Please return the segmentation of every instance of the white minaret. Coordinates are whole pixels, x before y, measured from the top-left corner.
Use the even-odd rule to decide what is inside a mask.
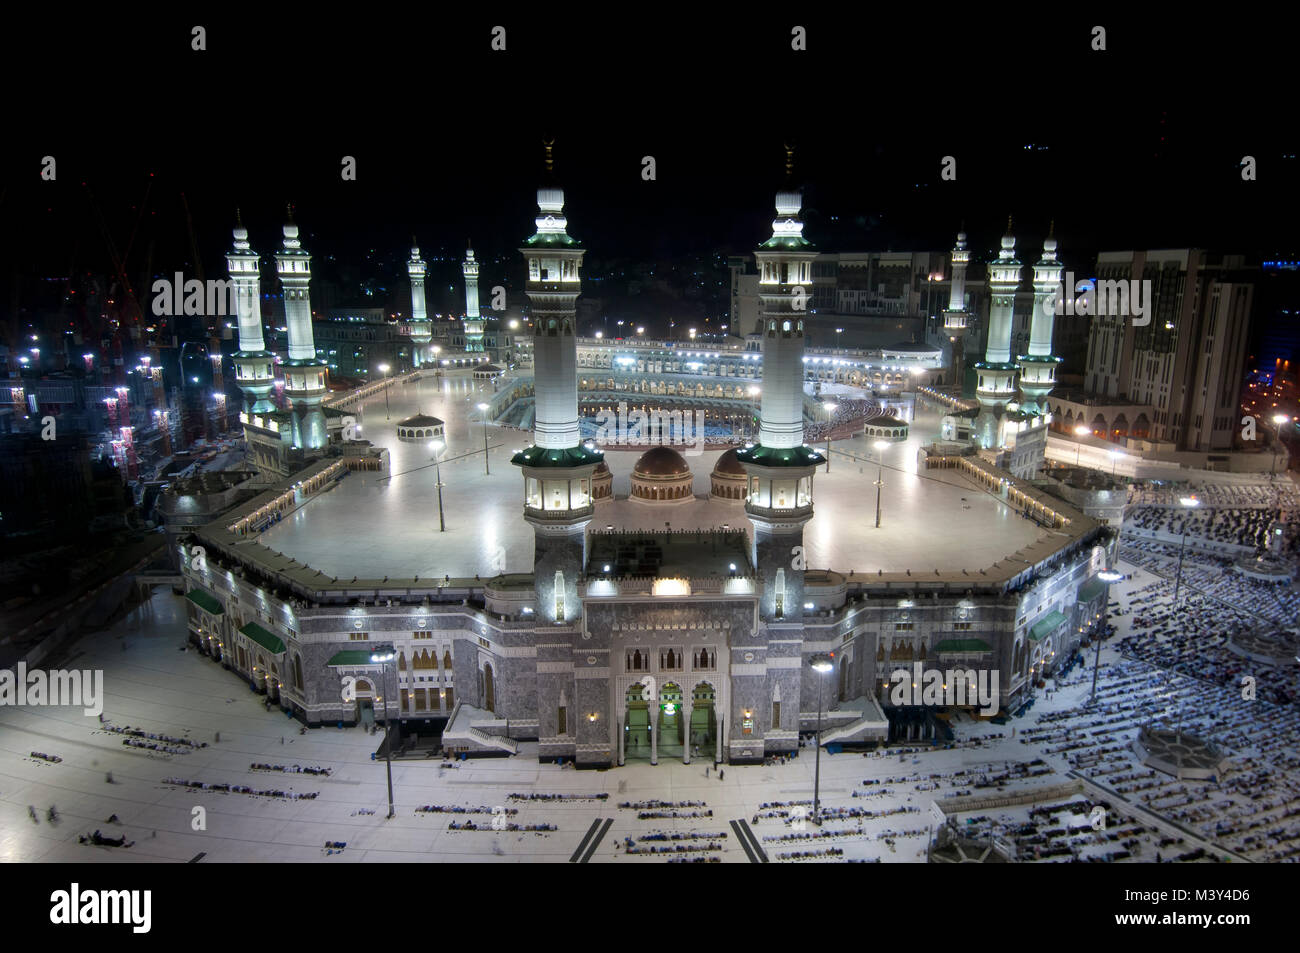
[[[595,512],[590,490],[593,471],[603,456],[583,446],[579,427],[576,361],[576,302],[581,290],[579,271],[585,250],[567,232],[563,190],[551,183],[538,190],[537,229],[520,250],[528,265],[527,289],[534,325],[534,445],[514,455],[511,463],[520,467],[525,479],[525,520],[535,528],[534,575],[538,617],[562,626],[575,622],[583,614],[576,585],[585,568],[585,530]],[[552,165],[550,142],[546,146],[547,179],[551,181]]]
[[[1021,263],[1014,258],[1015,240],[1011,233],[1011,221],[1009,217],[1007,234],[1002,238],[998,260],[989,264],[990,309],[984,362],[977,363],[977,397],[983,409],[980,426],[980,441],[986,449],[1000,444],[997,420],[1006,404],[1015,398],[1015,382],[1017,365],[1011,361],[1011,340],[1014,299],[1019,286]]]
[[[957,234],[956,244],[951,252],[951,263],[952,273],[949,304],[944,314],[944,328],[950,338],[953,373],[953,381],[959,389],[958,396],[963,382],[965,360],[964,351],[964,339],[968,323],[968,314],[965,303],[965,281],[970,255],[967,245],[967,236],[964,229]]]
[[[825,459],[803,443],[803,378],[804,324],[812,291],[811,265],[818,252],[803,236],[803,224],[799,219],[803,198],[792,182],[792,151],[787,147],[787,188],[777,193],[772,236],[754,252],[759,274],[763,360],[759,444],[738,451],[737,456],[746,469],[750,485],[744,508],[754,527],[752,558],[765,583],[759,614],[767,620],[802,617],[803,571],[794,569],[789,558],[793,547],[802,545],[803,526],[812,516],[812,478],[815,467]]]
[[[464,323],[466,339],[466,350],[472,352],[482,352],[484,348],[483,344],[484,322],[480,317],[478,287],[479,263],[475,259],[473,249],[469,246],[466,258],[462,263],[462,270],[465,283],[466,305],[466,317]]]
[[[247,231],[242,225],[237,210],[237,227],[233,230],[234,245],[227,255],[228,271],[235,290],[235,299],[238,321],[240,350],[234,355],[237,381],[245,397],[245,412],[266,413],[275,409],[268,396],[274,386],[274,357],[265,347],[260,308],[260,258],[251,248]]]
[[[309,293],[311,256],[302,248],[297,225],[293,223],[290,207],[290,222],[283,227],[283,249],[276,253],[277,268],[283,291],[288,337],[288,360],[284,363],[285,395],[293,406],[293,443],[296,448],[317,449],[325,446],[328,438],[323,414],[320,405],[326,393],[326,365],[316,358]]]
[[[428,343],[431,338],[431,324],[427,315],[425,292],[426,263],[420,256],[420,250],[413,237],[413,245],[410,258],[407,263],[411,285],[412,305],[410,328],[413,345],[413,363],[417,368],[423,363]]]
[[[1034,306],[1031,318],[1029,353],[1020,357],[1020,388],[1023,397],[1022,406],[1026,411],[1040,412],[1045,410],[1044,401],[1056,384],[1055,372],[1062,359],[1052,355],[1052,342],[1056,304],[1060,283],[1062,265],[1057,260],[1057,242],[1053,236],[1054,222],[1043,245],[1043,257],[1034,266]]]

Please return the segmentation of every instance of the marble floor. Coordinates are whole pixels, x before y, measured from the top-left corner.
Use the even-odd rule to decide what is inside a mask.
[[[492,385],[451,374],[393,387],[386,413],[383,395],[367,400],[358,416],[365,439],[390,448],[391,476],[358,472],[331,491],[313,499],[259,537],[262,543],[334,576],[492,576],[499,572],[531,572],[534,532],[522,519],[523,479],[508,460],[532,440],[529,432],[488,426],[489,473],[484,473],[483,424],[475,406]],[[804,531],[808,566],[847,572],[981,569],[1043,536],[1044,531],[952,469],[918,475],[915,451],[938,432],[939,413],[919,405],[908,441],[883,450],[882,523],[875,529],[875,481],[881,472],[881,453],[862,437],[833,444],[829,473],[822,466],[814,477],[815,515]],[[740,504],[707,500],[712,467],[721,450],[685,457],[694,477],[696,500],[664,507],[622,500],[600,506],[590,526],[645,529],[749,526]],[[418,411],[446,420],[448,448],[441,463],[444,532],[440,531],[436,471],[428,445],[397,442],[394,424]],[[607,454],[616,498],[630,493],[630,473],[640,453],[612,450]]]

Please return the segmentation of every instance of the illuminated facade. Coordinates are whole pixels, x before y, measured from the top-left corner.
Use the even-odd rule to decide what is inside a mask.
[[[244,411],[263,414],[274,409],[268,397],[275,384],[274,356],[265,348],[261,317],[259,257],[251,248],[247,231],[241,223],[233,230],[234,246],[227,254],[228,270],[235,289],[235,299],[238,319],[239,349],[234,355],[237,383],[244,395]]]
[[[284,392],[292,407],[292,446],[307,449],[320,449],[327,444],[326,423],[321,403],[327,392],[326,383],[327,365],[316,357],[309,292],[311,256],[302,248],[298,226],[291,221],[283,227],[283,248],[276,254],[277,268],[283,290],[288,336],[288,359],[283,366],[285,385]]]
[[[650,502],[671,502],[672,526],[657,529],[591,529],[598,504],[604,515],[628,502],[609,502],[610,470],[579,438],[576,309],[584,249],[567,232],[563,191],[551,184],[538,191],[537,231],[522,245],[534,318],[535,416],[533,443],[511,459],[523,476],[523,518],[534,530],[532,572],[426,579],[416,575],[338,578],[287,559],[256,540],[260,527],[369,460],[325,457],[311,461],[262,494],[196,531],[183,545],[192,639],[309,725],[374,721],[377,710],[441,734],[445,748],[477,754],[515,754],[526,740],[542,762],[562,758],[592,768],[665,759],[755,763],[770,755],[798,752],[799,732],[813,730],[820,693],[826,692],[825,742],[854,743],[920,737],[916,713],[891,708],[887,690],[891,673],[920,662],[998,670],[1004,708],[1025,702],[1039,676],[1067,659],[1098,614],[1105,589],[1092,577],[1106,565],[1104,528],[981,456],[935,451],[919,462],[927,469],[956,468],[1052,529],[1031,559],[1001,561],[978,574],[809,568],[803,534],[813,515],[813,472],[823,458],[803,443],[805,367],[801,299],[815,252],[802,234],[800,193],[779,192],[772,237],[757,249],[762,297],[762,398],[757,442],[720,458],[710,481],[715,498],[743,504],[748,527],[704,523],[695,508],[719,504],[692,498],[689,469],[677,453],[661,446],[642,455],[635,481]],[[397,659],[390,667],[369,661],[373,646],[392,644]],[[281,275],[306,276],[303,255],[285,254]],[[813,657],[830,657],[829,673],[813,672]]]
[[[419,247],[411,247],[411,257],[407,263],[408,274],[411,283],[412,309],[409,327],[413,348],[413,365],[419,367],[429,360],[428,347],[431,336],[431,323],[427,314],[425,294],[425,279],[428,265],[420,256]]]
[[[480,315],[479,304],[478,279],[480,266],[474,255],[472,247],[467,250],[466,258],[462,263],[462,271],[465,283],[466,307],[466,315],[464,323],[464,329],[466,341],[466,352],[484,352],[484,343],[483,339],[485,323]]]

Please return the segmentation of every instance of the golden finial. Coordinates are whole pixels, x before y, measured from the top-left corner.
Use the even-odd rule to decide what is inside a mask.
[[[293,207],[292,203],[288,203],[287,208],[288,220],[291,225],[294,221],[293,216]]]
[[[1054,219],[1050,221],[1048,237],[1049,239],[1054,237]]]
[[[241,210],[237,207],[236,211],[236,215],[237,227],[243,227],[242,222]]]
[[[793,162],[794,146],[788,143],[783,145],[786,153],[786,174],[788,177],[793,175]]]
[[[554,142],[554,137],[547,139],[543,139],[543,143],[545,151],[545,163],[547,174],[553,173],[553,160],[552,149]]]
[[[1008,220],[1007,231],[1006,233],[1009,237],[1012,233],[1012,217],[1009,213]]]

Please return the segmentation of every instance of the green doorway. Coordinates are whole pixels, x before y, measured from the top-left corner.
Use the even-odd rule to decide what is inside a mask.
[[[649,763],[651,759],[651,748],[649,708],[645,695],[645,686],[638,683],[629,688],[626,695],[626,712],[623,729],[624,733],[624,751],[625,761],[643,761]]]

